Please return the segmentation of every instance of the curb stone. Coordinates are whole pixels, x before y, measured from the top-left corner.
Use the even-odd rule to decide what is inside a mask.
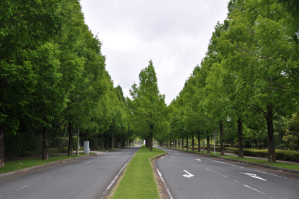
[[[158,173],[158,170],[156,166],[155,161],[164,156],[167,156],[168,154],[169,153],[166,153],[159,155],[155,157],[149,159],[151,163],[152,168],[154,172],[155,177],[155,181],[158,189],[159,195],[161,199],[172,199],[172,197],[166,184],[162,178]]]
[[[78,157],[61,160],[48,163],[31,167],[25,168],[20,170],[8,172],[6,173],[0,174],[0,180],[4,179],[5,178],[11,177],[19,175],[22,175],[35,172],[36,171],[42,170],[48,168],[59,165],[68,163],[77,161],[83,159],[88,158],[94,156],[96,156],[96,154],[92,154],[90,155],[89,155]]]
[[[233,159],[217,156],[210,155],[204,154],[200,154],[195,152],[189,151],[185,151],[174,149],[170,149],[173,150],[189,153],[203,156],[219,158],[220,159],[228,160],[236,162],[244,163],[252,165],[259,166],[266,168],[270,168],[270,169],[282,171],[295,174],[299,174],[299,170],[295,170],[289,169],[278,167],[266,165],[256,163],[248,162],[240,160]]]

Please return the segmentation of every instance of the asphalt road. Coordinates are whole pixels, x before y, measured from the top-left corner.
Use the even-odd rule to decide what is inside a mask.
[[[299,176],[297,175],[287,173],[241,163],[206,157],[169,149],[161,148],[169,154],[158,160],[156,163],[157,168],[161,174],[171,194],[174,199],[244,199],[299,199]]]
[[[119,172],[137,150],[139,147],[131,147],[106,153],[101,155],[62,165],[20,176],[16,178],[0,183],[0,199],[76,199],[92,199],[96,198],[99,199],[102,194],[110,184]]]

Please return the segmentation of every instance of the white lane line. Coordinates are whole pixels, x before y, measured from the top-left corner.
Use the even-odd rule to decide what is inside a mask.
[[[240,172],[239,173],[250,176],[250,177],[261,180],[266,181],[267,181],[267,180],[260,177],[255,174],[250,173],[246,173]]]
[[[30,185],[26,185],[17,189],[15,190],[17,191],[24,188],[29,186]]]
[[[213,160],[212,161],[220,163],[225,164],[232,166],[238,167],[241,168],[245,168],[237,165],[236,165],[224,162]],[[211,159],[210,158],[210,160],[211,160]]]
[[[294,181],[299,183],[299,181],[288,178],[273,174],[261,171],[253,169],[249,169],[260,173],[261,173],[270,175],[281,178],[288,180]]]
[[[194,177],[194,175],[185,170],[183,171],[187,173],[187,174],[181,175],[188,178]]]
[[[82,166],[90,163],[92,162],[90,161],[83,164],[77,166]]]
[[[164,180],[162,176],[162,175],[158,169],[157,168],[158,173],[164,184],[171,199],[173,199],[173,198]]]
[[[194,160],[201,161],[201,159],[200,159],[196,159]]]
[[[243,186],[244,186],[257,192],[262,194],[266,195],[266,194],[258,190],[251,187],[247,185],[243,184]]]
[[[243,184],[242,185],[255,191],[262,194],[266,195],[266,194],[262,192],[247,185]],[[222,176],[227,178],[232,179],[226,176],[216,172],[207,168],[205,169],[214,173]],[[241,183],[236,180],[234,180],[235,182],[240,184]]]

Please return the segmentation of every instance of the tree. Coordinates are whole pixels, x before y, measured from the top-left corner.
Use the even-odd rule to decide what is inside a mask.
[[[131,112],[133,119],[134,132],[139,136],[146,139],[150,151],[152,151],[153,142],[153,138],[155,134],[163,133],[167,129],[167,125],[166,114],[167,114],[165,101],[164,96],[160,94],[157,83],[157,79],[154,67],[152,61],[149,61],[149,65],[144,69],[140,72],[139,77],[140,82],[138,88],[135,83],[130,90],[130,94],[133,100],[128,99],[130,112]]]

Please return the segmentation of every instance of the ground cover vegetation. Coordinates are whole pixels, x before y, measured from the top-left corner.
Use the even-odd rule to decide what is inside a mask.
[[[155,148],[152,149],[152,151],[148,150],[147,148],[143,146],[138,151],[127,166],[122,178],[118,185],[116,190],[111,198],[126,198],[130,199],[139,198],[150,198],[148,199],[160,198],[156,184],[152,167],[150,160],[152,158],[165,153],[163,150]]]

